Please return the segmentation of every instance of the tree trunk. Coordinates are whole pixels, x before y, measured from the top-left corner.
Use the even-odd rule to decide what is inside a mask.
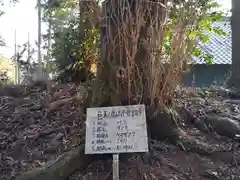
[[[163,18],[156,18],[160,25],[165,16],[165,8],[158,6],[154,6],[153,3],[147,1],[142,2],[130,0],[126,1],[106,0],[103,5],[103,19],[105,19],[105,23],[101,28],[101,44],[100,51],[101,59],[98,68],[98,73],[97,75],[101,84],[105,85],[104,92],[105,95],[102,99],[111,101],[112,104],[117,105],[121,104],[122,101],[126,102],[126,100],[134,99],[137,96],[141,96],[142,103],[143,102],[149,101],[149,77],[152,72],[148,72],[146,65],[149,60],[151,53],[149,49],[146,49],[146,43],[149,39],[148,29],[154,16]],[[161,4],[166,4],[166,0],[162,0]],[[143,3],[145,7],[143,9]],[[152,47],[153,49],[158,47]]]
[[[240,1],[238,0],[232,0],[232,16],[231,20],[232,34],[232,74],[229,80],[228,85],[229,87],[233,87],[239,89],[240,89],[240,70],[239,72],[240,66],[240,50],[239,52],[240,46],[240,34],[239,36],[240,28],[239,18],[240,14]]]
[[[103,5],[103,14],[106,18],[104,23],[101,27],[101,56],[100,67],[98,67],[97,74],[98,82],[103,88],[97,88],[97,94],[94,98],[99,98],[97,106],[105,106],[124,105],[141,103],[145,104],[147,113],[148,129],[150,136],[154,139],[168,139],[175,144],[182,134],[182,133],[176,122],[176,119],[169,110],[172,107],[165,107],[163,102],[161,108],[159,102],[152,103],[150,98],[155,99],[159,97],[150,97],[149,89],[150,87],[148,77],[152,73],[146,68],[146,64],[151,61],[149,60],[151,52],[147,49],[143,42],[147,42],[149,37],[148,31],[151,24],[151,18],[156,16],[156,20],[160,25],[164,18],[164,13],[165,9],[153,6],[151,3],[140,3],[136,1],[125,1],[107,0]],[[137,46],[137,51],[134,51],[134,46]],[[131,16],[130,23],[128,18],[126,17]],[[136,39],[134,35],[140,35]],[[159,127],[161,127],[162,131],[159,131]],[[148,12],[144,10],[148,8]],[[101,93],[99,89],[103,89]],[[156,114],[154,118],[152,114]],[[164,0],[162,4],[166,3]],[[132,61],[134,65],[131,66]],[[157,110],[160,113],[156,113]]]

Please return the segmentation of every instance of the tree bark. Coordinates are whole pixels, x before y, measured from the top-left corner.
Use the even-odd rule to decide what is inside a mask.
[[[79,149],[64,154],[59,158],[52,164],[41,169],[35,169],[31,171],[24,173],[20,179],[23,180],[65,180],[71,175],[78,170],[82,169],[85,165],[89,163],[91,159],[90,157],[84,154],[84,145],[83,145],[78,148]]]
[[[162,22],[165,16],[164,8],[157,8],[147,1],[145,3],[131,0],[125,1],[107,0],[104,4],[104,10],[103,15],[106,20],[107,25],[101,28],[101,42],[100,53],[101,57],[97,72],[98,79],[104,87],[105,95],[102,99],[111,101],[112,104],[119,105],[123,101],[136,98],[136,94],[142,96],[143,103],[149,100],[149,81],[147,65],[151,52],[147,50],[146,43],[149,39],[148,30],[152,16],[160,16],[163,18],[155,18]],[[166,4],[165,0],[162,0],[162,4]],[[146,12],[144,9],[149,9]],[[137,9],[143,9],[138,11]],[[142,7],[144,3],[144,8]],[[130,18],[125,18],[125,16]],[[137,50],[135,51],[135,46]]]
[[[240,28],[239,18],[240,16],[240,1],[238,0],[232,0],[232,15],[231,19],[232,35],[232,74],[228,82],[228,86],[232,88],[232,87],[235,88],[240,89],[240,70],[239,72],[240,66],[240,50],[239,52],[240,46],[240,34],[239,36]]]

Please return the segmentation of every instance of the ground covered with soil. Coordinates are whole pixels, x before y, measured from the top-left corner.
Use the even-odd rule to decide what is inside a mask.
[[[68,165],[58,167],[64,174],[56,175],[60,171],[52,170],[55,171],[46,177],[43,173],[32,176],[33,170],[51,169],[64,156],[70,152],[79,151],[79,148],[84,144],[85,128],[85,108],[83,104],[86,93],[85,89],[72,84],[64,85],[56,85],[49,90],[43,85],[35,85],[29,86],[8,86],[1,89],[0,96],[0,180],[28,180],[32,179],[37,180],[46,179],[56,180],[52,177],[58,177],[58,180],[85,180],[89,179],[94,180],[112,179],[112,163],[110,155],[93,156],[86,161],[84,154],[72,155],[73,159],[69,158],[62,163]],[[190,88],[186,89],[181,89],[176,92],[175,102],[187,117],[178,123],[184,132],[185,136],[184,140],[176,144],[172,144],[166,140],[166,141],[154,139],[149,142],[150,148],[148,153],[120,154],[120,179],[128,180],[137,179],[167,180],[171,179],[186,180],[220,180],[224,179],[228,180],[240,180],[240,147],[239,143],[240,131],[240,94],[221,88],[195,89]]]

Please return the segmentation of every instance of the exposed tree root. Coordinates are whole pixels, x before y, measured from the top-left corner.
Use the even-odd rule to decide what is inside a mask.
[[[214,116],[210,116],[206,118],[204,122],[210,127],[217,133],[222,136],[225,136],[233,139],[237,138],[237,135],[240,135],[240,123],[235,120],[225,117]]]
[[[179,117],[174,116],[174,113],[171,111],[167,111],[168,110],[164,111],[151,118],[148,122],[148,126],[150,137],[151,139],[158,140],[168,140],[172,143],[174,144],[183,136],[183,132],[179,126],[176,124],[179,123],[175,121],[177,121]]]
[[[190,112],[185,108],[184,107],[179,109],[179,111],[184,120],[188,123],[190,121],[196,128],[205,133],[207,133],[211,131],[215,132],[220,135],[223,136],[233,139],[237,139],[237,138],[240,134],[240,125],[239,120],[233,117],[229,117],[213,116],[209,116],[205,118],[200,120],[200,119],[196,117]]]
[[[156,140],[169,140],[170,143],[181,145],[183,150],[195,153],[209,158],[223,161],[229,163],[234,161],[240,164],[240,157],[233,155],[230,151],[224,152],[218,150],[214,151],[209,145],[199,142],[195,139],[188,138],[187,134],[186,134],[178,124],[183,119],[189,122],[194,124],[197,128],[204,132],[208,129],[208,126],[212,126],[215,131],[221,135],[233,138],[235,137],[236,133],[239,133],[238,124],[230,119],[214,117],[210,117],[199,124],[199,120],[192,121],[193,117],[188,114],[186,115],[186,110],[183,111],[175,110],[175,108],[167,107],[169,108],[164,107],[163,111],[150,118],[148,115],[148,125],[149,138]],[[51,165],[44,168],[31,171],[26,173],[22,176],[21,180],[66,180],[71,174],[80,169],[81,169],[93,159],[93,158],[84,154],[84,144],[81,147],[74,151],[64,154]],[[151,112],[148,110],[148,114]]]
[[[21,176],[21,180],[65,180],[72,174],[76,171],[82,168],[83,168],[84,165],[89,163],[91,159],[91,157],[84,154],[84,144],[77,149],[73,151],[64,154],[53,163],[41,169],[37,169],[24,173],[22,177]]]
[[[196,139],[187,138],[188,136],[177,124],[179,120],[183,120],[187,123],[193,124],[199,130],[204,133],[209,133],[213,131],[222,136],[224,136],[232,139],[236,139],[236,135],[240,134],[240,128],[238,122],[229,118],[226,118],[214,116],[210,116],[206,119],[200,120],[192,115],[186,110],[181,110],[177,109],[177,110],[172,109],[159,114],[150,120],[148,122],[148,126],[150,131],[150,135],[152,139],[159,140],[169,140],[171,143],[179,145],[183,150],[198,154],[213,159],[222,161],[226,163],[235,162],[240,163],[240,157],[232,155],[234,154],[231,151],[234,149],[224,150],[214,150],[208,143],[200,142]]]

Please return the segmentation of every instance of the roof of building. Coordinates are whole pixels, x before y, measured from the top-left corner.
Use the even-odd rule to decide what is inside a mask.
[[[210,40],[205,43],[203,43],[199,42],[198,47],[203,50],[206,54],[209,54],[214,56],[212,62],[212,64],[232,64],[232,40],[231,25],[229,19],[227,20],[223,20],[219,22],[215,22],[211,25],[214,27],[219,27],[225,31],[226,32],[226,36],[220,36],[213,32],[208,32],[210,35]],[[205,64],[205,63],[204,59],[200,58],[194,58],[194,64]]]

